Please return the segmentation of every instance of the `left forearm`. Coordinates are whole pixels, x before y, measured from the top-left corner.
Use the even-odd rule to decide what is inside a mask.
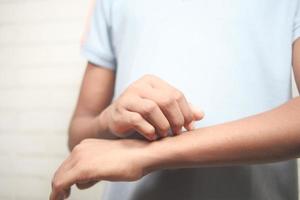
[[[154,169],[171,168],[191,167],[198,166],[212,166],[225,165],[246,164],[272,162],[295,158],[300,154],[300,98],[296,98],[277,108],[267,112],[236,121],[200,129],[186,133],[176,137],[166,138],[160,141],[151,143],[148,148],[149,162],[149,166]]]

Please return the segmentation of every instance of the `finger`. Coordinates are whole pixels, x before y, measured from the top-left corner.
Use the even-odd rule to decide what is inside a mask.
[[[58,173],[67,171],[73,167],[76,163],[72,157],[71,155],[67,157],[56,171],[56,174],[55,175]]]
[[[127,122],[130,127],[138,132],[142,135],[147,139],[151,141],[155,140],[158,138],[155,132],[155,128],[140,115],[139,113],[127,111],[123,111],[125,112],[124,115],[126,116]]]
[[[193,113],[193,119],[194,121],[193,121],[186,127],[188,131],[191,131],[195,129],[195,121],[196,121],[203,119],[204,115],[205,115],[203,111],[197,108],[191,104],[189,104],[190,107]]]
[[[197,121],[203,119],[205,115],[204,111],[200,109],[189,103],[189,107],[191,108],[193,115],[193,120]]]
[[[77,169],[76,171],[74,166],[73,168],[68,171],[67,171],[64,173],[58,173],[58,176],[55,177],[53,182],[52,185],[52,191],[50,196],[50,200],[59,200],[64,199],[68,197],[70,193],[70,189],[72,185],[76,183],[77,175],[78,175],[78,171]]]
[[[70,189],[66,189],[66,191],[58,191],[52,190],[51,195],[50,193],[50,198],[48,199],[53,200],[63,200],[69,197],[70,195],[70,190],[72,189],[68,188]]]
[[[133,101],[131,101],[127,106],[126,104],[126,109],[132,112],[136,112],[142,115],[144,119],[145,119],[153,126],[154,126],[157,131],[161,137],[165,137],[168,135],[168,131],[170,127],[169,121],[167,119],[157,104],[153,101],[148,99],[138,98]]]
[[[65,199],[69,197],[71,193],[71,188],[70,188],[66,190],[65,193],[64,197]]]
[[[189,124],[192,120],[192,115],[190,111],[189,110],[188,104],[184,102],[185,98],[182,93],[165,81],[155,76],[151,76],[151,77],[144,79],[151,85],[150,90],[152,89],[163,92],[164,94],[165,95],[172,99],[171,102],[175,97],[175,100],[182,98],[179,106],[178,101],[177,103],[178,106],[181,114],[178,113],[178,109],[175,110],[177,110],[177,114],[176,114],[174,109],[170,110],[174,114],[169,113],[165,113],[171,117],[168,119],[172,127],[172,130],[174,134],[179,134],[181,131],[183,125],[185,124]],[[164,104],[164,102],[168,104],[168,99],[162,100],[162,104]],[[173,118],[173,114],[177,115],[177,119]],[[182,124],[182,117],[184,121],[183,122]]]
[[[153,76],[150,82],[153,88],[157,89],[161,89],[165,91],[167,95],[168,93],[173,96],[174,96],[177,102],[182,114],[184,118],[184,125],[185,127],[193,121],[193,114],[191,109],[190,108],[189,104],[186,99],[183,93],[165,81],[154,76]]]
[[[56,194],[53,190],[50,195],[49,200],[64,200],[65,199],[63,195],[61,194]]]
[[[76,183],[77,188],[81,190],[86,189],[91,187],[97,183],[99,182],[97,181],[89,181],[91,182],[86,182]]]
[[[182,114],[184,118],[184,127],[187,128],[188,126],[194,119],[193,113],[183,93],[175,89],[174,91],[175,97],[180,109]]]
[[[63,199],[67,198],[70,194],[71,190],[70,188],[67,188],[62,191],[61,191],[57,189],[61,187],[61,183],[60,181],[61,177],[64,177],[66,173],[72,170],[76,164],[76,162],[71,155],[61,164],[61,165],[57,170],[55,173],[52,183],[52,193],[51,195],[53,199]]]
[[[147,98],[157,103],[163,113],[169,122],[170,125],[172,130],[173,134],[178,135],[181,131],[182,127],[184,123],[184,118],[182,113],[176,100],[174,95],[170,94],[167,92],[152,88],[150,91],[145,92],[141,94],[142,98]]]
[[[65,198],[65,195],[68,196],[70,192],[70,190],[68,190],[67,189],[66,194],[58,194],[55,190],[57,185],[58,185],[57,181],[57,177],[62,177],[65,172],[70,170],[75,164],[75,163],[71,156],[69,156],[60,166],[56,171],[54,175],[54,177],[52,181],[52,188],[53,192],[51,194],[50,199],[61,199]]]

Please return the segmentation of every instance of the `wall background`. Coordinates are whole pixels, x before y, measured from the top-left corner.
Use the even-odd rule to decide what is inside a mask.
[[[89,6],[92,2],[81,0],[0,0],[0,178],[0,200],[36,200],[47,199],[51,187],[50,182],[52,175],[57,167],[68,154],[66,143],[67,126],[75,104],[81,79],[85,66],[85,61],[80,57],[79,52],[80,39],[84,28]],[[79,191],[74,187],[70,199],[81,199],[90,200],[99,199],[102,183],[86,191]]]
[[[80,57],[79,52],[80,39],[83,31],[90,1],[78,0],[0,0],[0,178],[0,200],[13,200],[17,199],[28,200],[36,200],[47,199],[50,189],[50,182],[53,172],[67,155],[66,140],[66,132],[68,124],[78,93],[78,89],[85,66],[85,61]],[[99,199],[100,184],[90,190],[81,192],[74,190],[71,199]]]

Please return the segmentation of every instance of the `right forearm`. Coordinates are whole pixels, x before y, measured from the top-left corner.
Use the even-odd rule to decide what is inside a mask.
[[[100,117],[98,116],[75,116],[72,120],[70,125],[69,132],[69,139],[68,143],[70,151],[75,146],[81,142],[83,140],[87,138],[93,138],[110,139],[114,139],[118,138],[111,133],[110,133],[105,124],[101,123]]]

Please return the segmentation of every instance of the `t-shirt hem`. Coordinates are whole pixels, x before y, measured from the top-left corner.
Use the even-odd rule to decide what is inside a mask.
[[[294,36],[293,41],[293,43],[297,41],[299,38],[300,40],[300,31],[298,35]]]
[[[83,46],[81,49],[81,55],[85,58],[90,62],[96,65],[97,66],[113,70],[115,70],[115,63],[113,59],[107,58],[107,56],[99,55],[101,54],[97,53],[90,48]]]
[[[294,29],[293,34],[294,32],[293,37],[293,42],[294,42],[298,39],[300,38],[300,25],[299,25]]]

